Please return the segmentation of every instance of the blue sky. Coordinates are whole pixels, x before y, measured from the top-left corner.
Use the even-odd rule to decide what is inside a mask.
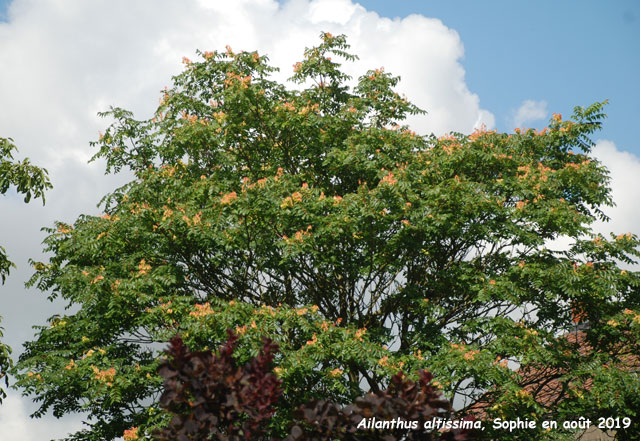
[[[534,2],[503,0],[479,1],[407,1],[363,0],[359,4],[390,18],[418,14],[440,19],[447,26],[458,32],[465,47],[464,65],[468,87],[480,96],[482,106],[496,115],[496,125],[499,130],[512,130],[510,116],[523,100],[547,101],[549,111],[569,116],[574,106],[609,99],[608,118],[599,137],[615,141],[618,148],[640,154],[640,142],[635,132],[640,123],[640,2],[633,0],[599,1],[594,0],[566,1],[541,0]]]

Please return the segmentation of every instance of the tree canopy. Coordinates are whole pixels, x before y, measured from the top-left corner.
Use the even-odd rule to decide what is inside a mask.
[[[11,187],[15,187],[17,192],[24,194],[24,201],[29,202],[32,197],[41,198],[44,204],[44,191],[51,187],[46,170],[30,164],[28,158],[18,162],[14,161],[13,154],[17,149],[11,138],[0,138],[0,194],[4,195]],[[10,357],[11,349],[0,342],[0,380],[4,379],[6,385],[7,383],[6,372],[12,363]],[[11,268],[16,266],[9,259],[4,248],[0,244],[0,285],[4,283],[9,273]],[[0,386],[0,404],[6,395],[4,391]],[[2,328],[0,328],[0,337],[2,337]]]
[[[407,115],[424,113],[393,89],[400,80],[381,69],[371,70],[354,81],[342,72],[339,60],[353,60],[344,37],[323,33],[319,45],[305,51],[303,60],[293,66],[294,89],[273,80],[266,56],[253,52],[202,52],[198,61],[184,60],[185,68],[161,94],[161,102],[151,119],[136,119],[130,111],[115,107],[102,114],[114,121],[95,143],[110,172],[132,169],[136,179],[103,198],[103,216],[81,215],[72,225],[57,223],[45,241],[50,260],[32,263],[36,271],[30,282],[53,298],[63,298],[74,312],[54,316],[27,345],[15,371],[21,387],[41,404],[35,415],[88,412],[88,428],[69,437],[74,440],[115,439],[133,427],[141,438],[167,422],[158,405],[162,381],[156,371],[163,346],[178,332],[192,350],[209,350],[224,342],[229,328],[241,337],[234,355],[241,363],[257,355],[265,336],[281,348],[274,361],[284,394],[269,430],[281,437],[298,406],[317,397],[349,404],[365,390],[384,391],[394,373],[428,369],[462,416],[480,402],[488,417],[513,417],[631,416],[637,412],[640,381],[629,363],[637,365],[640,324],[639,274],[619,267],[638,258],[638,237],[627,233],[605,237],[592,232],[591,226],[612,203],[606,170],[591,154],[591,135],[602,126],[604,102],[577,108],[570,120],[555,114],[544,130],[518,129],[509,134],[480,128],[470,135],[421,136],[402,123]],[[539,400],[540,387],[552,380],[558,381],[561,396],[552,404]],[[564,337],[582,323],[588,346]],[[537,431],[531,439],[562,439],[563,433]],[[557,250],[549,245],[555,238],[569,243]],[[511,439],[512,434],[486,432],[489,437]],[[534,380],[521,372],[536,372]]]

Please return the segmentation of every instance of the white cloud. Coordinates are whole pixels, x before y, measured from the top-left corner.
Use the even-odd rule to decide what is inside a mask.
[[[307,16],[308,20],[313,24],[333,23],[341,25],[346,25],[357,10],[362,8],[348,0],[329,0],[321,1],[315,0],[310,3]]]
[[[598,222],[594,228],[608,237],[609,232],[620,234],[630,232],[640,235],[640,207],[637,196],[640,183],[640,158],[632,153],[619,150],[613,142],[608,140],[598,140],[592,154],[603,163],[609,171],[612,178],[611,184],[612,196],[616,206],[603,210],[612,219],[608,222]]]
[[[613,141],[607,140],[598,140],[590,155],[602,163],[607,169],[611,179],[610,184],[611,194],[615,207],[601,207],[610,220],[606,222],[597,220],[592,226],[593,232],[601,234],[609,240],[611,232],[616,235],[630,233],[640,235],[640,206],[637,202],[637,189],[640,184],[640,158],[632,153],[619,150]],[[559,250],[568,248],[574,241],[564,236],[548,243],[550,249]],[[637,271],[638,267],[634,265],[632,269]],[[630,268],[628,264],[623,267]]]
[[[76,431],[82,429],[82,423],[78,417],[73,417],[63,420],[58,420],[52,417],[48,417],[35,423],[29,419],[29,415],[34,409],[27,408],[28,404],[27,400],[23,400],[14,392],[9,392],[6,398],[0,408],[0,434],[6,439],[25,441],[39,441],[63,437],[67,435],[70,430]]]
[[[640,235],[640,204],[638,204],[637,189],[640,184],[640,158],[632,153],[619,150],[613,141],[607,140],[597,140],[591,155],[602,163],[607,169],[611,178],[610,185],[611,193],[615,206],[611,207],[603,207],[604,213],[611,219],[607,222],[597,221],[593,224],[593,231],[600,234],[609,239],[610,233],[619,234],[625,234],[629,232]],[[553,245],[553,249],[565,248],[570,242],[563,239]]]
[[[34,439],[34,437],[25,421],[28,415],[24,409],[24,403],[17,397],[13,394],[9,394],[3,403],[3,411],[0,415],[0,433],[10,434],[16,439]]]
[[[516,111],[511,121],[514,127],[521,127],[524,125],[529,124],[546,118],[548,114],[547,107],[547,102],[545,101],[525,100]]]

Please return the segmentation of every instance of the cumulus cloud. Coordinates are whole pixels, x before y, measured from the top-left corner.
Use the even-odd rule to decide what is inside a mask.
[[[608,222],[599,222],[594,228],[608,237],[609,232],[620,234],[630,232],[640,235],[640,204],[638,204],[637,191],[640,173],[640,158],[632,153],[619,150],[613,141],[607,140],[598,140],[592,154],[609,170],[612,179],[610,185],[615,206],[603,210],[612,219]]]
[[[415,121],[423,132],[470,131],[479,120],[493,126],[493,115],[480,108],[478,96],[469,91],[464,80],[465,71],[459,61],[465,52],[458,34],[438,20],[415,15],[393,20],[381,17],[348,0],[293,0],[282,5],[273,0],[222,2],[188,0],[179,4],[167,0],[131,2],[122,1],[64,2],[47,1],[35,3],[25,0],[15,0],[10,7],[8,23],[0,24],[0,38],[3,42],[0,57],[5,68],[1,74],[2,82],[13,86],[0,88],[0,129],[21,135],[23,146],[34,146],[56,165],[73,159],[86,160],[88,151],[77,147],[92,138],[103,124],[94,114],[112,103],[148,114],[157,103],[157,93],[179,69],[182,56],[193,56],[196,48],[205,50],[220,49],[228,44],[237,49],[258,50],[269,55],[273,64],[282,68],[281,79],[292,75],[291,65],[300,58],[304,47],[316,44],[320,30],[347,34],[353,50],[361,60],[344,68],[356,77],[369,69],[384,65],[387,70],[402,77],[401,92],[412,92],[411,98],[430,114]],[[48,147],[43,146],[38,134],[31,129],[36,122],[47,131]]]
[[[26,423],[28,415],[24,408],[24,402],[13,394],[9,394],[3,403],[3,411],[0,415],[0,433],[9,434],[16,439],[23,439],[27,440],[31,439],[35,439],[35,435]]]
[[[28,402],[22,399],[14,392],[9,392],[2,405],[0,415],[0,433],[12,440],[31,441],[59,438],[67,435],[70,430],[76,431],[82,429],[82,423],[78,417],[73,417],[63,420],[57,420],[53,418],[47,418],[47,424],[33,424],[29,419],[29,414],[36,409],[31,409]]]
[[[640,235],[640,206],[637,202],[637,187],[639,183],[640,169],[640,158],[632,153],[618,149],[613,141],[599,139],[590,154],[596,159],[609,171],[611,195],[615,205],[611,207],[602,207],[605,214],[609,217],[609,221],[596,221],[592,226],[593,232],[602,234],[606,238],[610,238],[611,233],[616,235],[630,233]],[[568,248],[574,241],[563,236],[550,242],[546,245],[551,249],[560,250]],[[622,265],[633,270],[638,270],[637,265],[632,266]]]
[[[511,120],[513,127],[521,127],[546,118],[548,114],[547,107],[547,102],[545,101],[525,100],[515,112],[515,113]]]

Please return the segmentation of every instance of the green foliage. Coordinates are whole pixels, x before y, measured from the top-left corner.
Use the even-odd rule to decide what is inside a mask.
[[[45,190],[52,188],[48,178],[46,169],[40,168],[31,164],[28,158],[26,158],[20,162],[13,162],[13,153],[16,148],[11,138],[0,138],[0,194],[5,194],[10,187],[15,186],[18,193],[25,194],[24,201],[29,202],[32,197],[41,198],[44,204],[44,194]]]
[[[10,357],[11,351],[10,347],[0,342],[0,381],[4,380],[5,386],[8,386],[8,379],[6,373],[12,365],[12,361]],[[2,401],[6,396],[6,393],[2,387],[0,387],[0,405]],[[0,337],[3,337],[2,329],[0,326]]]
[[[49,262],[32,262],[36,272],[30,283],[68,302],[74,313],[52,317],[50,326],[40,327],[36,341],[29,342],[16,370],[20,386],[42,404],[35,416],[85,411],[92,417],[89,428],[68,439],[115,439],[132,426],[147,434],[164,421],[156,405],[162,379],[156,374],[161,347],[178,331],[193,350],[206,350],[222,343],[229,327],[242,337],[236,355],[242,363],[257,354],[263,337],[272,339],[282,349],[275,361],[285,397],[276,415],[273,434],[282,435],[295,407],[316,397],[347,404],[362,394],[362,389],[383,390],[395,372],[429,369],[448,398],[463,406],[461,413],[480,408],[493,417],[634,416],[639,380],[630,365],[637,366],[640,319],[639,274],[617,266],[638,259],[638,238],[629,234],[607,238],[593,234],[589,225],[605,217],[601,207],[612,204],[606,169],[590,155],[590,135],[600,127],[604,102],[577,109],[571,121],[555,115],[545,130],[522,129],[510,134],[478,130],[471,135],[419,136],[401,124],[407,115],[422,112],[393,90],[399,79],[379,69],[365,73],[351,89],[336,57],[351,59],[344,37],[322,34],[322,42],[295,65],[293,78],[302,88],[294,91],[272,80],[266,57],[253,52],[202,53],[200,62],[185,60],[185,69],[163,93],[161,103],[152,119],[138,120],[128,111],[114,107],[103,115],[115,120],[95,144],[109,171],[134,170],[136,179],[104,198],[104,216],[82,216],[72,225],[58,223],[45,241]],[[540,390],[526,386],[544,383],[556,379],[560,397],[551,404],[540,399]],[[589,324],[581,343],[562,336],[575,328],[574,317]],[[549,240],[568,237],[571,244],[560,250],[548,249]],[[555,439],[556,434],[534,433],[532,439]]]
[[[33,196],[42,198],[44,205],[44,190],[51,188],[46,170],[30,164],[29,160],[25,159],[21,162],[13,162],[13,153],[16,148],[11,138],[0,138],[0,194],[5,194],[11,187],[15,187],[17,192],[25,195],[24,201],[29,202]],[[10,357],[11,349],[0,342],[0,380],[4,379],[5,385],[8,385],[6,374],[7,370],[13,365]],[[0,245],[0,284],[4,283],[9,273],[11,268],[16,266],[9,260],[4,248]],[[0,404],[7,395],[0,386]],[[4,336],[0,326],[0,337]]]
[[[5,194],[11,187],[15,187],[17,192],[24,194],[24,201],[28,203],[32,197],[41,198],[45,204],[44,191],[52,187],[48,178],[46,169],[40,168],[30,164],[28,157],[20,162],[13,162],[13,153],[17,149],[11,138],[0,138],[0,194]],[[0,245],[0,283],[4,283],[10,269],[15,266],[8,258],[4,248]]]

